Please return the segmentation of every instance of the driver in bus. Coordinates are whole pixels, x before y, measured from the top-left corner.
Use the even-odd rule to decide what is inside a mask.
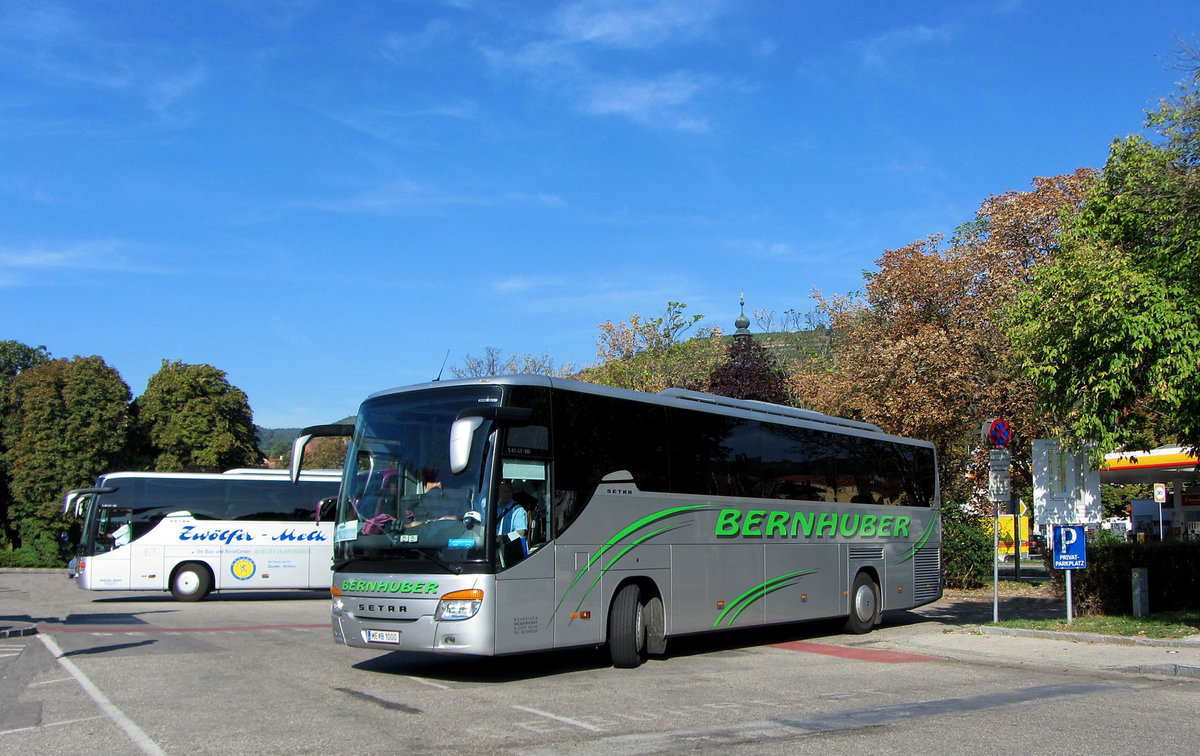
[[[110,527],[115,526],[110,533],[107,534],[112,543],[114,549],[125,545],[129,543],[131,539],[131,512],[127,510],[121,514],[114,516],[109,522]]]
[[[498,488],[499,514],[497,535],[506,536],[508,541],[514,541],[520,538],[525,538],[528,531],[528,516],[524,506],[514,499],[512,483],[508,481],[501,481]]]

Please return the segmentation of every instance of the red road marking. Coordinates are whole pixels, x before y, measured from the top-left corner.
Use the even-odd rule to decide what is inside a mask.
[[[37,624],[38,632],[65,633],[108,633],[117,634],[140,633],[188,633],[211,632],[261,631],[265,630],[330,628],[329,623],[315,624],[241,626],[231,627],[186,627],[182,628],[152,627],[107,626],[103,625],[69,626],[48,624]]]
[[[945,661],[942,657],[931,656],[897,651],[845,647],[801,641],[795,641],[778,644],[772,644],[771,647],[787,650],[800,651],[863,661],[870,661],[894,664],[920,662]]]

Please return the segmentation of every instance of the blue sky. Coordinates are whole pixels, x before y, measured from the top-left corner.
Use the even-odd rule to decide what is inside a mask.
[[[139,395],[163,359],[215,365],[248,394],[257,424],[275,428],[329,422],[348,415],[372,391],[424,381],[488,347],[583,365],[595,362],[598,323],[659,315],[672,300],[729,330],[744,291],[747,311],[811,310],[810,291],[853,292],[884,250],[957,227],[990,195],[1029,188],[1031,178],[1102,166],[1111,139],[1141,130],[1144,111],[1175,90],[1178,42],[1196,43],[1200,8],[1195,2],[891,2],[840,0],[452,1],[330,2],[287,0],[6,2],[0,14],[0,337],[46,347],[55,357],[100,354]]]

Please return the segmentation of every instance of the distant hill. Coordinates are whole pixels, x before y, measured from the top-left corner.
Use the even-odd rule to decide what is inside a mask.
[[[269,452],[281,443],[290,445],[303,428],[278,428],[272,429],[255,426],[257,435],[258,448],[265,452]],[[353,424],[355,418],[351,416],[336,422],[343,424]]]
[[[281,443],[290,444],[299,434],[301,428],[289,428],[269,429],[256,426],[258,447],[265,452],[269,452]]]

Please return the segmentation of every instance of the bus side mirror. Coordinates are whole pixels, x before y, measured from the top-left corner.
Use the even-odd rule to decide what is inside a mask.
[[[450,436],[450,461],[451,473],[456,474],[463,472],[469,465],[474,432],[483,424],[483,418],[478,416],[469,416],[456,419],[452,426]]]
[[[328,497],[319,501],[316,510],[315,522],[319,523],[323,520],[327,521],[333,519],[336,509],[337,497]]]
[[[531,409],[518,407],[493,407],[475,408],[461,411],[452,426],[450,437],[450,450],[451,472],[457,474],[466,470],[469,464],[474,432],[481,426],[484,420],[494,421],[512,425],[519,425],[528,423],[533,413]]]
[[[74,505],[74,517],[81,517],[84,513],[91,496],[98,494],[107,494],[112,493],[118,490],[116,487],[106,486],[104,487],[95,488],[75,489],[70,491],[64,496],[63,509],[63,515],[68,514],[68,510]]]
[[[353,435],[354,426],[349,424],[331,424],[327,425],[311,426],[301,430],[297,438],[293,441],[289,471],[291,482],[295,485],[299,480],[304,449],[311,439],[321,437],[348,437]]]
[[[313,437],[311,434],[300,434],[293,442],[291,452],[290,465],[289,469],[290,479],[293,484],[298,483],[304,449],[307,444]]]

